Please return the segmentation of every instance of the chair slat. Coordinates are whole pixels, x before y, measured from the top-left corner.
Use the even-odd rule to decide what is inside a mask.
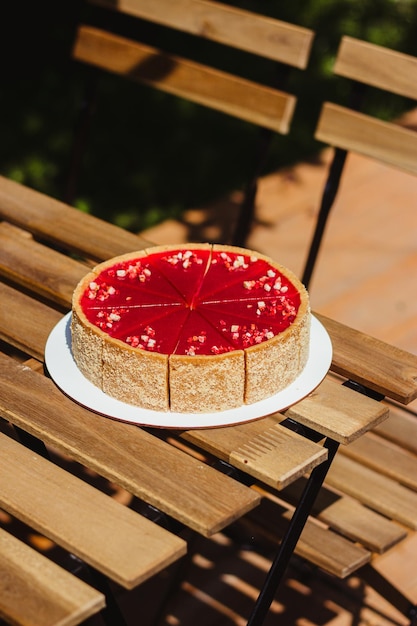
[[[0,306],[0,339],[29,355],[39,360],[43,360],[46,342],[50,332],[63,316],[59,312],[1,282],[0,287],[0,302],[7,302],[7,306]]]
[[[323,105],[315,136],[319,140],[347,150],[357,152],[376,159],[410,173],[417,174],[417,133],[396,124],[379,120],[366,115],[332,103],[327,102]]]
[[[399,446],[387,441],[373,433],[368,433],[361,438],[345,448],[341,452],[350,458],[387,476],[417,492],[417,456]]]
[[[309,562],[340,578],[344,578],[371,560],[371,552],[360,546],[355,544],[344,537],[323,526],[310,518],[307,522],[295,549],[295,553]],[[280,541],[287,526],[291,511],[275,501],[273,497],[264,497],[260,506],[249,513],[239,521],[238,525],[244,528],[256,542],[257,537],[261,537],[271,541],[273,545]]]
[[[403,404],[408,404],[417,398],[417,356],[339,323],[320,314],[314,313],[326,327],[332,340],[333,350],[332,371],[345,377],[350,378],[367,387]]]
[[[105,600],[103,595],[12,535],[0,527],[0,616],[8,623],[21,626],[75,626],[100,611],[105,606]]]
[[[349,541],[347,539],[327,529],[321,528],[319,525],[311,523],[306,525],[301,536],[295,552],[310,562],[315,564],[324,570],[336,575],[340,578],[345,578],[350,574],[356,571],[362,566],[369,562],[371,554],[368,550]]]
[[[362,436],[367,431],[387,419],[389,412],[388,408],[380,403],[343,386],[339,383],[325,379],[308,397],[288,409],[285,414],[289,417],[343,444],[347,444]]]
[[[71,302],[72,294],[79,280],[89,271],[89,267],[35,241],[31,237],[19,236],[20,231],[6,223],[0,223],[0,273],[8,279],[31,291],[35,291],[40,296],[65,307]]]
[[[221,458],[269,485],[281,489],[294,479],[299,477],[325,460],[328,452],[320,446],[281,426],[276,418],[270,417],[260,420],[227,428],[189,431],[183,434],[184,438],[217,455],[221,452]]]
[[[131,589],[157,573],[185,554],[186,542],[128,508],[61,468],[31,451],[9,437],[0,433],[1,469],[0,478],[0,504],[2,508],[115,581],[126,588]]]
[[[144,0],[120,0],[116,6],[112,0],[92,0],[96,4],[128,14],[199,36],[224,44],[303,69],[306,68],[314,34],[311,30],[238,8],[207,0],[182,0],[174,2],[170,0],[159,0],[155,3]]]
[[[409,412],[396,405],[390,405],[390,419],[378,426],[375,430],[377,434],[394,443],[403,449],[412,452],[417,456],[417,422],[415,414]]]
[[[364,504],[393,520],[397,521],[414,530],[417,530],[417,493],[407,488],[393,480],[340,454],[335,457],[326,480],[334,488],[357,499]]]
[[[149,242],[138,236],[123,229],[80,211],[48,196],[4,177],[0,176],[0,217],[5,220],[26,230],[43,240],[52,243],[93,260],[104,260],[123,253],[142,249],[149,245]]]
[[[341,41],[333,71],[339,75],[400,95],[417,100],[417,58],[387,48],[346,36],[344,36]]]
[[[74,59],[154,87],[166,92],[212,108],[222,112],[283,134],[288,132],[295,106],[295,97],[285,93],[208,67],[173,55],[169,55],[156,49],[92,27],[81,26],[78,31],[73,53]]]
[[[333,490],[326,484],[322,488],[312,509],[312,514],[330,528],[353,541],[359,543],[369,550],[381,554],[400,542],[407,536],[407,532],[403,527],[382,515],[370,509],[355,499]],[[302,479],[286,488],[282,495],[289,502],[294,505],[299,499],[305,486],[306,479]]]

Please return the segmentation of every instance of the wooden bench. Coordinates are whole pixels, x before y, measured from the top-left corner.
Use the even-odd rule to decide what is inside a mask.
[[[222,55],[214,61],[203,45],[197,45],[199,58],[188,58],[172,52],[173,44],[170,40],[170,53],[162,49],[161,34],[156,35],[150,45],[114,32],[117,28],[96,27],[100,17],[90,15],[88,22],[78,27],[73,50],[73,57],[76,61],[159,90],[237,118],[262,129],[257,154],[247,154],[251,172],[234,231],[231,236],[231,217],[225,221],[223,239],[232,239],[236,245],[243,245],[250,229],[254,214],[257,179],[265,165],[271,140],[275,133],[288,134],[296,103],[296,97],[285,90],[286,79],[277,80],[277,67],[284,76],[290,68],[305,69],[308,63],[314,33],[310,30],[256,13],[209,0],[189,0],[179,3],[157,0],[151,3],[140,0],[128,0],[116,3],[106,0],[96,0],[93,4],[121,15],[137,23],[141,21],[150,26],[145,32],[148,39],[154,25],[163,26],[162,39],[165,31],[190,35],[198,44],[211,41],[222,47]],[[256,82],[245,73],[248,52],[254,58],[266,59],[271,71],[263,81]],[[75,163],[74,170],[70,177],[70,187],[74,187],[74,180],[78,179],[80,167],[79,156],[89,112],[87,107],[74,145]],[[231,50],[241,58],[239,69],[231,74],[230,63],[225,62]],[[187,54],[192,55],[192,46],[188,46]],[[67,196],[65,201],[72,202],[72,198]]]

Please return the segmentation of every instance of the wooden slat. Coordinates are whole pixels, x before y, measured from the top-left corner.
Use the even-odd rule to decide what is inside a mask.
[[[416,491],[417,491],[417,456],[388,441],[383,439],[372,433],[369,433],[341,451],[343,454],[367,467],[369,467]]]
[[[362,566],[370,561],[370,552],[335,533],[316,524],[310,523],[305,526],[295,551],[297,554],[326,571],[339,577],[344,578],[356,571]]]
[[[59,467],[36,454],[0,432],[1,469],[0,476],[0,504],[2,508],[124,587],[131,589],[157,573],[185,554],[187,543]]]
[[[133,494],[158,508],[201,534],[208,536],[226,526],[259,503],[259,496],[252,490],[135,426],[100,416],[79,406],[59,391],[52,381],[7,357],[0,354],[0,415],[64,453],[126,489]]]
[[[0,176],[0,217],[24,229],[47,242],[51,242],[88,258],[96,260],[102,260],[128,252],[142,249],[148,246],[149,242],[123,229],[80,211],[50,197],[4,177]]]
[[[150,85],[169,93],[234,116],[254,124],[268,128],[283,134],[288,132],[295,105],[295,98],[285,93],[175,56],[166,54],[157,49],[91,27],[81,26],[78,31],[73,53],[75,59],[121,76]]]
[[[319,320],[323,323],[331,338],[333,348],[332,371],[345,377],[350,378],[367,387],[403,404],[408,404],[417,398],[417,356],[365,334],[360,332],[320,314],[315,313]]]
[[[380,46],[367,42],[344,36],[341,41],[334,68],[336,74],[407,97],[417,99],[417,58]]]
[[[366,432],[386,419],[390,413],[388,407],[380,403],[341,385],[340,383],[331,380],[325,379],[308,397],[288,409],[285,415],[343,444],[347,444],[362,436]]]
[[[0,528],[0,616],[8,623],[20,626],[75,626],[101,610],[105,604],[104,596],[30,547]]]
[[[27,290],[36,292],[42,297],[65,307],[71,302],[73,292],[80,279],[89,271],[88,267],[41,244],[28,237],[19,236],[22,231],[3,221],[0,225],[0,273],[10,281],[15,282]]]
[[[340,491],[357,499],[361,502],[391,519],[395,520],[414,530],[417,530],[417,493],[389,478],[350,459],[340,454],[335,457],[326,479],[329,485]]]
[[[355,542],[359,543],[369,550],[381,554],[400,542],[407,536],[407,532],[400,525],[373,511],[356,500],[341,493],[334,492],[326,484],[321,490],[313,506],[312,513],[315,517],[335,531]],[[295,482],[287,488],[282,495],[289,502],[294,505],[298,502],[304,488],[306,479]]]
[[[269,485],[281,489],[294,480],[312,469],[327,458],[327,451],[320,446],[308,440],[280,425],[277,418],[269,417],[257,421],[226,428],[189,431],[183,434],[184,438],[212,453]]]
[[[331,528],[345,537],[353,541],[358,542],[366,548],[377,553],[384,553],[404,539],[407,535],[403,528],[364,506],[356,500],[344,497],[337,500],[318,515],[318,519],[327,524]]]
[[[377,434],[394,443],[402,448],[411,452],[417,455],[417,421],[415,413],[412,412],[408,413],[400,407],[394,405],[390,407],[390,419],[378,426],[375,430]]]
[[[362,547],[353,543],[347,539],[309,518],[295,549],[295,553],[299,556],[330,573],[340,578],[344,578],[371,560],[371,553]],[[260,506],[240,520],[238,524],[250,533],[251,538],[256,542],[258,538],[265,538],[275,545],[280,541],[286,529],[291,510],[277,502],[273,498],[265,497]]]
[[[258,14],[209,0],[152,0],[119,0],[116,6],[111,0],[92,0],[96,4],[202,37],[303,69],[306,68],[314,34],[311,30]]]
[[[410,173],[417,174],[417,133],[393,123],[383,121],[332,103],[327,102],[323,105],[315,135],[316,139],[335,146],[371,157]]]
[[[3,304],[0,308],[0,339],[29,355],[43,361],[46,341],[52,329],[62,319],[62,314],[40,302],[0,282],[0,300]]]

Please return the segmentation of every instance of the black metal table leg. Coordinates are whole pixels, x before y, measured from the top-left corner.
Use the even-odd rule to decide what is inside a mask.
[[[326,439],[325,446],[328,450],[328,459],[313,470],[291,519],[289,526],[280,545],[248,622],[246,626],[262,626],[280,583],[288,566],[291,557],[319,492],[340,444],[332,439]]]

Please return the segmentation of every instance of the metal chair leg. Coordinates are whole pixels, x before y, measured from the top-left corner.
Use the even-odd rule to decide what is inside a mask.
[[[326,462],[316,467],[312,472],[303,493],[291,519],[289,526],[276,555],[246,626],[261,626],[265,619],[276,592],[282,580],[297,543],[319,492],[339,446],[339,442],[327,438],[325,446],[328,450],[328,458]]]

